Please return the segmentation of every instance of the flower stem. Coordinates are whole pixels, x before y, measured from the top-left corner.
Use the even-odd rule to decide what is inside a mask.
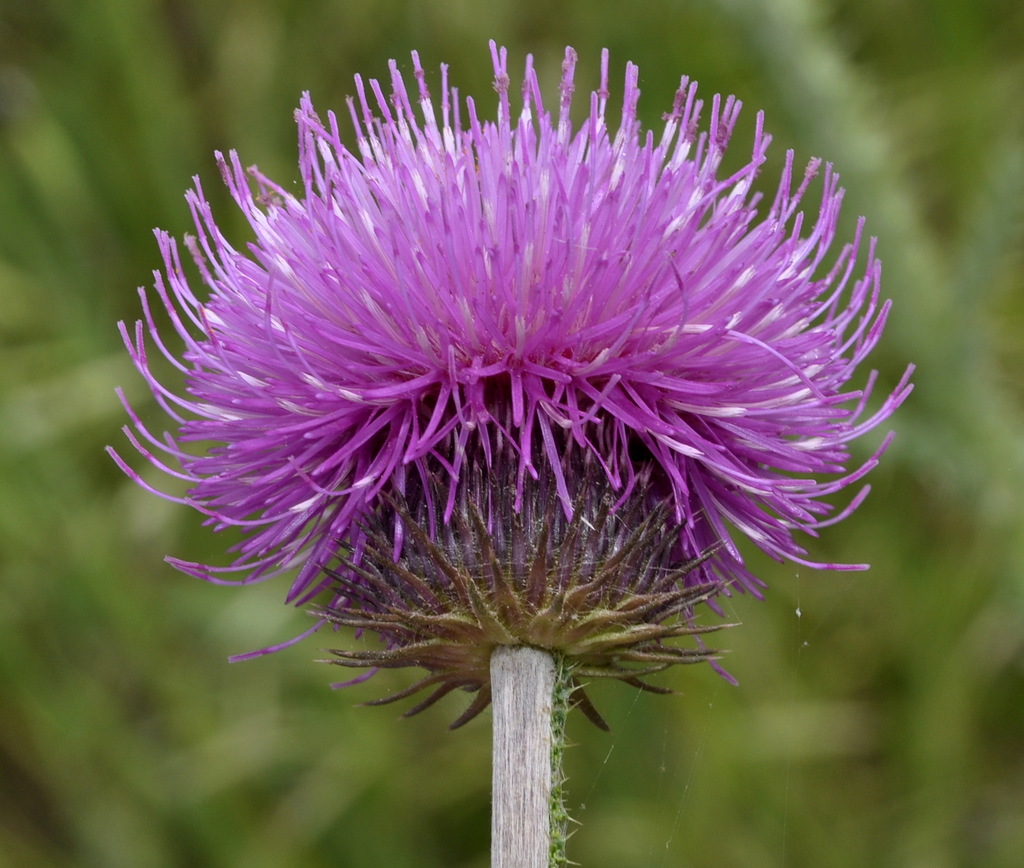
[[[547,868],[553,857],[551,803],[553,777],[560,782],[562,772],[552,773],[552,712],[557,664],[550,653],[528,646],[500,646],[492,653],[490,664],[493,710],[492,842],[491,868]]]
[[[566,746],[566,724],[572,704],[571,697],[575,688],[572,675],[573,666],[563,654],[556,654],[551,721],[551,752],[550,759],[551,791],[549,801],[550,852],[548,868],[563,868],[567,865],[566,848],[570,818],[565,805],[565,793],[564,754]]]

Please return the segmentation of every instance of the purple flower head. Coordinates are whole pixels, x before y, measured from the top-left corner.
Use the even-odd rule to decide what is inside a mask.
[[[179,357],[158,332],[144,292],[145,319],[123,335],[137,367],[176,426],[174,434],[151,433],[131,410],[127,437],[153,464],[190,485],[183,501],[206,515],[213,528],[242,528],[236,560],[227,568],[171,561],[194,576],[245,584],[297,569],[287,600],[300,605],[332,589],[335,613],[370,607],[405,579],[366,567],[387,531],[391,561],[446,534],[456,516],[475,535],[468,508],[488,527],[535,507],[531,486],[542,485],[559,507],[558,525],[569,529],[581,498],[638,513],[663,509],[671,563],[690,566],[680,586],[757,591],[762,583],[747,570],[733,536],[745,536],[768,555],[815,567],[798,538],[845,517],[864,499],[866,485],[838,510],[828,498],[865,477],[890,438],[862,465],[851,467],[847,444],[888,418],[910,392],[909,373],[873,412],[867,409],[874,373],[860,386],[850,382],[881,336],[890,304],[879,297],[880,263],[860,232],[831,254],[843,192],[831,167],[816,160],[799,173],[789,152],[775,196],[765,201],[751,189],[770,143],[759,115],[750,160],[733,174],[720,168],[741,104],[715,95],[708,111],[685,77],[659,131],[643,130],[637,118],[638,68],[627,64],[621,116],[608,128],[608,52],[584,122],[570,121],[576,55],[567,49],[556,112],[546,110],[528,57],[520,99],[513,99],[505,51],[492,45],[498,117],[487,121],[471,98],[462,103],[441,67],[440,105],[430,95],[416,54],[412,90],[391,62],[391,93],[358,77],[349,111],[357,148],[345,147],[336,116],[319,119],[307,94],[297,112],[302,186],[294,191],[217,154],[225,181],[256,236],[244,251],[232,246],[217,226],[198,180],[188,196],[198,235],[185,241],[208,293],[193,293],[174,239],[158,234],[165,265],[154,288],[186,349]],[[184,396],[156,380],[147,358],[152,344],[186,376]],[[398,611],[429,599],[406,583],[392,602]],[[820,200],[807,217],[800,207],[814,176],[821,175]],[[581,494],[580,467],[601,491]]]

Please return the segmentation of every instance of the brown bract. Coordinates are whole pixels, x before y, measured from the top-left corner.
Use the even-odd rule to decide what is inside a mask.
[[[676,558],[679,536],[665,502],[651,505],[649,480],[642,477],[622,504],[595,461],[570,450],[565,462],[566,479],[577,482],[573,517],[567,517],[555,492],[555,481],[527,480],[521,503],[515,504],[514,464],[497,459],[489,464],[480,456],[467,462],[466,482],[447,522],[438,520],[433,505],[443,504],[448,491],[435,484],[385,496],[366,528],[367,545],[358,562],[349,556],[335,573],[338,595],[348,603],[314,610],[316,615],[335,625],[378,634],[385,647],[332,650],[329,662],[348,667],[396,668],[416,665],[429,673],[406,689],[368,704],[388,704],[428,689],[430,693],[404,716],[416,714],[458,688],[477,694],[451,728],[462,726],[490,703],[489,663],[492,650],[502,645],[529,645],[563,656],[572,668],[575,704],[599,727],[608,728],[581,686],[580,679],[606,676],[652,692],[671,693],[643,679],[674,664],[702,662],[716,654],[701,643],[684,648],[667,640],[710,632],[730,625],[697,625],[693,608],[722,590],[721,584],[686,584],[687,575],[714,554],[714,548],[681,563]],[[398,560],[394,560],[396,526],[405,537]]]

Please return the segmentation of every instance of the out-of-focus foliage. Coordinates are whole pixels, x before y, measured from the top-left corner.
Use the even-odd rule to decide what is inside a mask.
[[[734,145],[741,149],[760,106],[775,137],[773,172],[786,148],[835,161],[847,186],[846,221],[864,213],[878,237],[894,311],[879,362],[890,384],[908,360],[918,363],[917,390],[895,420],[899,433],[859,514],[811,545],[816,557],[873,562],[869,573],[827,574],[757,562],[772,586],[765,602],[736,597],[726,613],[744,624],[722,635],[736,689],[704,667],[664,676],[683,695],[658,699],[614,684],[594,688],[614,735],[571,726],[570,799],[581,826],[569,855],[585,866],[1012,867],[1024,861],[1024,529],[1021,504],[1024,488],[1024,260],[1024,7],[1013,0],[635,0],[356,2],[320,0],[3,0],[0,18],[0,864],[15,866],[296,866],[482,866],[487,864],[489,731],[486,717],[454,735],[444,730],[457,700],[412,721],[396,721],[393,709],[353,708],[412,677],[387,673],[338,693],[325,686],[336,672],[310,662],[331,639],[320,635],[278,655],[230,666],[224,658],[298,633],[308,617],[282,605],[283,586],[225,590],[187,579],[162,563],[164,553],[208,561],[231,541],[200,528],[198,516],[142,493],[119,474],[102,452],[124,419],[112,389],[120,384],[148,406],[113,325],[140,312],[134,290],[159,262],[150,229],[189,230],[183,192],[198,172],[239,245],[247,239],[219,188],[211,151],[234,147],[276,179],[296,177],[293,111],[302,90],[342,114],[353,74],[385,76],[387,60],[419,48],[428,69],[447,61],[462,92],[488,105],[490,36],[507,45],[516,65],[531,50],[552,86],[567,42],[581,52],[580,88],[595,81],[599,48],[609,46],[614,68],[640,63],[646,118],[656,125],[683,71],[699,80],[704,94],[735,92],[748,106]]]

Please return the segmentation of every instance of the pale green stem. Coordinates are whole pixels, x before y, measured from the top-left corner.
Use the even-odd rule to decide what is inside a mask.
[[[492,868],[564,868],[568,818],[564,802],[564,774],[562,764],[565,747],[565,725],[572,691],[571,668],[563,656],[527,646],[501,646],[493,652],[490,665],[493,709]]]
[[[566,656],[555,653],[555,677],[552,698],[551,729],[551,790],[549,803],[550,847],[549,868],[563,868],[567,865],[566,848],[570,818],[565,805],[566,793],[565,789],[564,756],[566,746],[566,725],[571,705],[571,697],[573,690],[572,667]]]

